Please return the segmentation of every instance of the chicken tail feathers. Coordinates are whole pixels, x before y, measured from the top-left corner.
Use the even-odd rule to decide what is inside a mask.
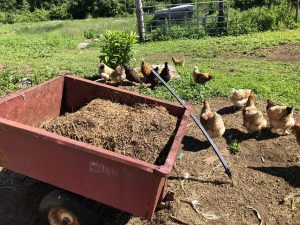
[[[290,115],[293,111],[293,107],[286,107],[287,116],[288,115]]]
[[[267,103],[266,109],[270,109],[272,107],[276,105],[274,102],[269,99],[268,98]]]

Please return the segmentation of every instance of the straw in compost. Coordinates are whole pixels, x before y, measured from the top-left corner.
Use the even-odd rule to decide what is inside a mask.
[[[177,118],[169,114],[165,107],[157,106],[151,106],[142,104],[138,104],[134,106],[128,106],[107,100],[97,99],[91,102],[87,105],[76,112],[67,114],[45,122],[41,124],[41,128],[59,135],[63,136],[99,147],[125,155],[151,163],[154,163],[160,153],[164,148],[175,131],[177,122]]]

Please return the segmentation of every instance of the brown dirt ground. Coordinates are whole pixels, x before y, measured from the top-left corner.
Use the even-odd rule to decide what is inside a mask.
[[[300,43],[286,43],[288,44],[283,44],[276,46],[268,48],[263,48],[252,50],[251,53],[243,54],[239,52],[235,52],[233,51],[229,52],[225,52],[225,53],[221,55],[221,58],[227,59],[228,57],[233,58],[242,58],[258,60],[262,60],[262,59],[273,62],[286,62],[294,64],[299,64],[300,62]]]
[[[300,63],[300,43],[290,43],[288,44],[283,44],[272,49],[268,48],[261,49],[256,52],[259,54],[261,54],[266,57],[267,60],[272,61],[289,62],[293,62]]]
[[[149,222],[108,207],[98,205],[99,211],[99,224],[112,225],[112,224],[121,225],[180,224],[169,217],[174,216],[188,224],[210,224],[214,225],[220,224],[241,225],[260,224],[252,209],[246,207],[250,206],[256,208],[263,219],[267,224],[290,225],[300,225],[300,198],[294,198],[294,205],[290,201],[283,203],[282,201],[288,194],[300,192],[300,180],[299,147],[296,143],[293,135],[283,136],[272,135],[268,130],[263,130],[261,138],[257,139],[246,131],[241,125],[242,121],[241,111],[234,111],[229,101],[223,98],[215,98],[211,101],[211,107],[223,115],[227,130],[223,137],[214,140],[229,164],[234,174],[233,183],[226,176],[223,169],[211,148],[190,119],[187,131],[182,143],[182,151],[183,157],[177,159],[176,166],[167,184],[167,190],[176,192],[175,199],[170,205],[172,209],[164,209],[156,212],[154,222]],[[34,225],[38,224],[38,203],[47,192],[51,191],[53,187],[23,176],[5,170],[0,173],[0,201],[5,204],[0,204],[0,225]],[[240,141],[242,152],[238,155],[231,155],[228,150],[228,143],[233,139]],[[190,205],[184,201],[196,200],[200,203],[198,207],[200,214],[196,213]],[[212,213],[220,217],[217,221],[204,218],[200,213]],[[192,178],[187,179],[182,183],[183,177],[188,172]],[[201,107],[195,104],[194,111],[198,115]],[[299,115],[295,115],[296,119],[300,119]]]

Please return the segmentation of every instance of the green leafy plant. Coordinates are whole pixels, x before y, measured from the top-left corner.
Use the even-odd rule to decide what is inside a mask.
[[[84,32],[84,37],[88,39],[100,38],[99,37],[99,35],[96,30],[92,29],[90,29],[85,31]]]
[[[100,61],[104,62],[104,63],[113,68],[122,63],[129,63],[131,60],[133,56],[132,50],[134,45],[137,43],[137,36],[135,32],[129,31],[119,32],[121,31],[107,31],[103,36],[102,40],[101,41],[101,48]]]
[[[231,153],[236,155],[237,154],[241,152],[241,147],[239,142],[238,144],[238,141],[234,139],[234,140],[231,141],[229,145],[229,149]]]

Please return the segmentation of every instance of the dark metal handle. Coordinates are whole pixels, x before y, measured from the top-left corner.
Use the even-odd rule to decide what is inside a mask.
[[[227,177],[232,178],[232,174],[231,171],[222,155],[218,148],[210,137],[208,133],[194,114],[195,113],[191,112],[190,115],[193,120],[204,135],[211,145],[216,154],[221,162],[225,170],[225,173],[229,176]],[[175,92],[159,75],[155,70],[152,70],[152,72],[162,83],[177,100],[182,106],[186,108],[186,107],[184,104],[184,102]]]

